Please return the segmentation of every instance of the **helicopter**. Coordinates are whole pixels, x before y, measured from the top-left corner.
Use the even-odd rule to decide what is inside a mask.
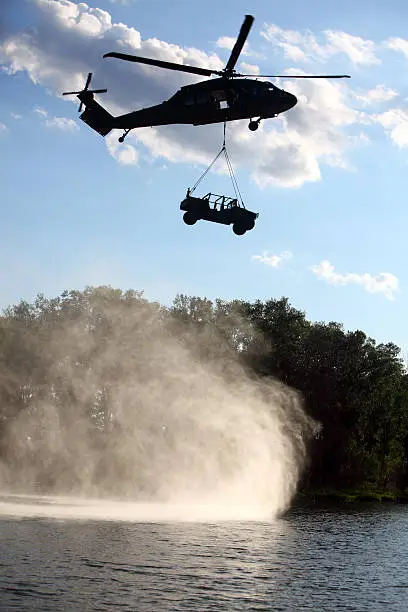
[[[77,95],[80,101],[79,113],[85,105],[85,110],[79,118],[101,135],[105,136],[113,129],[124,129],[123,135],[119,137],[119,142],[123,142],[130,131],[136,128],[179,124],[204,125],[245,119],[249,119],[249,130],[257,131],[261,120],[276,117],[294,107],[298,101],[296,96],[279,88],[269,81],[258,81],[257,78],[326,78],[350,78],[350,75],[260,75],[240,74],[235,71],[235,67],[254,21],[254,16],[246,15],[224,70],[214,70],[132,55],[114,51],[104,54],[103,58],[114,58],[207,77],[217,76],[217,78],[181,87],[172,97],[160,104],[114,117],[94,99],[94,94],[106,93],[107,89],[89,90],[92,74],[89,73],[83,91],[65,92],[61,95]]]

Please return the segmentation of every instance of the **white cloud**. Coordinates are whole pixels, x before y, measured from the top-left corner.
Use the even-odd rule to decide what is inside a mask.
[[[34,107],[34,112],[45,118],[46,117],[48,116],[48,112],[44,109],[41,107],[36,107],[35,109]]]
[[[4,123],[0,122],[0,133],[3,132],[7,131],[8,128],[7,127]]]
[[[262,155],[252,175],[258,185],[263,186],[270,184],[288,187],[300,187],[304,182],[317,181],[321,179],[320,163],[341,168],[349,168],[345,154],[350,147],[359,146],[360,142],[347,133],[347,129],[365,122],[364,114],[354,110],[349,105],[349,97],[347,89],[341,83],[322,80],[291,81],[289,76],[278,84],[297,96],[300,103],[278,121],[283,129],[266,131],[258,135],[256,144],[253,139],[245,144],[251,148],[251,158],[257,160],[257,149],[262,151]]]
[[[139,31],[122,23],[115,23],[107,11],[67,0],[34,0],[32,8],[41,13],[38,28],[10,34],[0,46],[0,60],[9,74],[24,70],[32,81],[59,94],[63,91],[82,89],[88,72],[95,72],[92,86],[109,89],[102,103],[113,114],[120,114],[158,103],[168,98],[183,85],[200,81],[201,77],[110,59],[101,59],[105,52],[115,50],[215,69],[222,69],[225,63],[215,54],[210,55],[196,48],[186,48],[153,38],[144,40]],[[355,100],[344,83],[316,80],[291,81],[289,76],[281,85],[298,96],[299,104],[280,118],[263,122],[256,133],[249,132],[246,121],[228,124],[228,139],[233,165],[250,168],[252,179],[260,186],[299,187],[306,182],[320,181],[321,177],[321,165],[326,164],[340,168],[348,168],[347,151],[359,144],[351,131],[365,121],[363,114],[352,110],[351,105]],[[208,164],[212,160],[218,145],[222,140],[222,125],[200,127],[179,125],[134,130],[132,140],[143,144],[153,158],[161,158],[161,162]],[[132,152],[133,147],[120,156],[136,162],[137,154]],[[77,106],[78,100],[74,97],[71,102]]]
[[[382,84],[378,84],[375,88],[369,90],[364,94],[356,94],[356,98],[361,101],[367,104],[370,104],[378,102],[385,102],[389,101],[393,99],[398,95],[398,91],[388,88]]]
[[[285,30],[274,24],[269,24],[261,31],[261,35],[268,41],[274,45],[282,49],[285,56],[289,59],[296,62],[321,61],[328,59],[337,54],[345,54],[352,63],[362,65],[369,65],[381,63],[375,53],[376,47],[374,42],[342,31],[327,30],[323,32],[324,44],[319,43],[316,36],[312,32],[308,31],[302,32],[294,30]]]
[[[385,41],[385,45],[389,48],[397,52],[399,52],[403,54],[407,59],[408,57],[408,40],[403,39],[398,37],[393,37]]]
[[[375,276],[365,273],[361,274],[353,273],[348,273],[342,274],[334,271],[334,266],[327,260],[323,260],[317,265],[311,268],[312,272],[321,280],[323,280],[332,285],[341,286],[352,284],[356,284],[362,286],[368,293],[380,293],[390,300],[394,300],[394,294],[399,292],[399,281],[397,277],[390,273],[381,273]]]
[[[216,42],[216,46],[230,50],[232,50],[233,47],[236,41],[236,38],[227,36],[221,36]],[[247,45],[247,43],[244,44]]]
[[[24,70],[33,82],[51,88],[58,94],[66,90],[82,89],[88,72],[95,72],[95,65],[100,67],[98,72],[94,74],[95,85],[99,87],[108,86],[108,94],[105,99],[117,110],[124,111],[160,101],[175,92],[180,86],[193,82],[200,81],[200,77],[183,73],[177,73],[150,66],[133,64],[111,59],[101,60],[103,54],[112,50],[137,53],[148,57],[164,59],[178,63],[184,63],[218,70],[223,68],[223,63],[215,54],[209,55],[196,48],[185,48],[153,38],[142,40],[139,31],[122,23],[114,23],[109,12],[98,8],[92,8],[84,3],[75,3],[68,0],[33,0],[33,9],[38,11],[41,17],[37,30],[18,32],[5,38],[0,47],[0,60],[9,74]],[[76,106],[78,101],[72,98]]]
[[[258,65],[250,64],[245,62],[241,62],[240,65],[240,71],[245,74],[257,75],[261,72]]]
[[[372,118],[373,120],[383,126],[388,133],[391,140],[401,148],[408,146],[408,110],[405,110],[396,108],[374,116]]]
[[[265,29],[261,31],[261,35],[275,46],[281,48],[288,59],[295,61],[306,61],[307,59],[305,49],[309,49],[309,50],[317,45],[316,38],[309,32],[302,34],[300,32],[293,30],[285,30],[274,24],[265,25]]]
[[[22,115],[12,112],[11,111],[10,115],[14,120],[18,120],[22,118]]]
[[[51,128],[56,128],[62,131],[73,131],[79,129],[78,125],[73,119],[64,117],[49,117],[48,111],[41,107],[35,107],[34,112],[38,114],[44,121],[44,126]]]
[[[280,266],[283,261],[292,257],[292,253],[289,251],[285,251],[278,255],[269,255],[267,251],[264,251],[262,255],[252,255],[252,259],[271,267],[276,268]]]
[[[325,47],[328,57],[340,52],[346,55],[353,64],[366,65],[380,64],[381,60],[375,55],[375,44],[373,41],[364,39],[360,37],[351,35],[343,32],[327,30],[324,33],[329,43]]]
[[[78,124],[72,119],[64,117],[54,117],[45,120],[45,126],[52,128],[56,128],[62,131],[71,131],[79,129]]]

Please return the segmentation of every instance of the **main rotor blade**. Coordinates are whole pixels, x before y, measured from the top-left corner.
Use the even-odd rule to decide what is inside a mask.
[[[232,50],[228,61],[225,68],[225,72],[231,72],[234,68],[240,54],[245,43],[254,20],[254,17],[250,15],[246,15],[243,23],[240,30],[238,37]]]
[[[261,78],[259,77],[266,78],[285,78],[289,79],[296,78],[305,78],[309,79],[314,78],[324,78],[328,79],[335,78],[351,78],[350,75],[270,75],[248,74],[234,74],[234,77],[244,77]]]
[[[168,69],[179,71],[186,72],[203,76],[210,76],[214,74],[222,74],[218,71],[215,71],[202,68],[185,65],[154,59],[114,52],[110,52],[103,55],[104,58],[111,57],[133,62],[151,65]]]

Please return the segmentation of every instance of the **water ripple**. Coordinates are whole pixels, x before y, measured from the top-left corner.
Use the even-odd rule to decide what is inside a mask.
[[[159,524],[92,521],[2,520],[0,527],[0,610],[36,610],[57,612],[61,610],[127,610],[171,612],[224,610],[242,612],[269,610],[336,610],[405,612],[408,580],[405,558],[408,542],[407,528],[408,508],[372,506],[339,511],[299,509],[274,523]]]

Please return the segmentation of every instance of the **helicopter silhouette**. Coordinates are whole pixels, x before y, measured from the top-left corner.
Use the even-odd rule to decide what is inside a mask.
[[[105,136],[113,129],[124,129],[123,135],[119,137],[119,142],[123,142],[128,133],[135,128],[179,124],[204,125],[244,119],[250,119],[248,127],[252,131],[257,130],[261,120],[276,117],[294,107],[298,101],[296,96],[279,88],[269,81],[258,81],[257,78],[350,78],[350,75],[258,75],[240,74],[235,71],[235,67],[254,21],[254,16],[246,15],[238,36],[224,70],[213,70],[116,52],[105,53],[103,58],[114,58],[207,77],[219,76],[216,78],[181,87],[170,99],[160,104],[114,117],[94,99],[94,94],[107,92],[107,89],[89,90],[92,73],[89,73],[84,89],[76,92],[64,92],[63,95],[76,95],[81,102],[79,113],[85,105],[85,110],[79,118],[101,135]]]

